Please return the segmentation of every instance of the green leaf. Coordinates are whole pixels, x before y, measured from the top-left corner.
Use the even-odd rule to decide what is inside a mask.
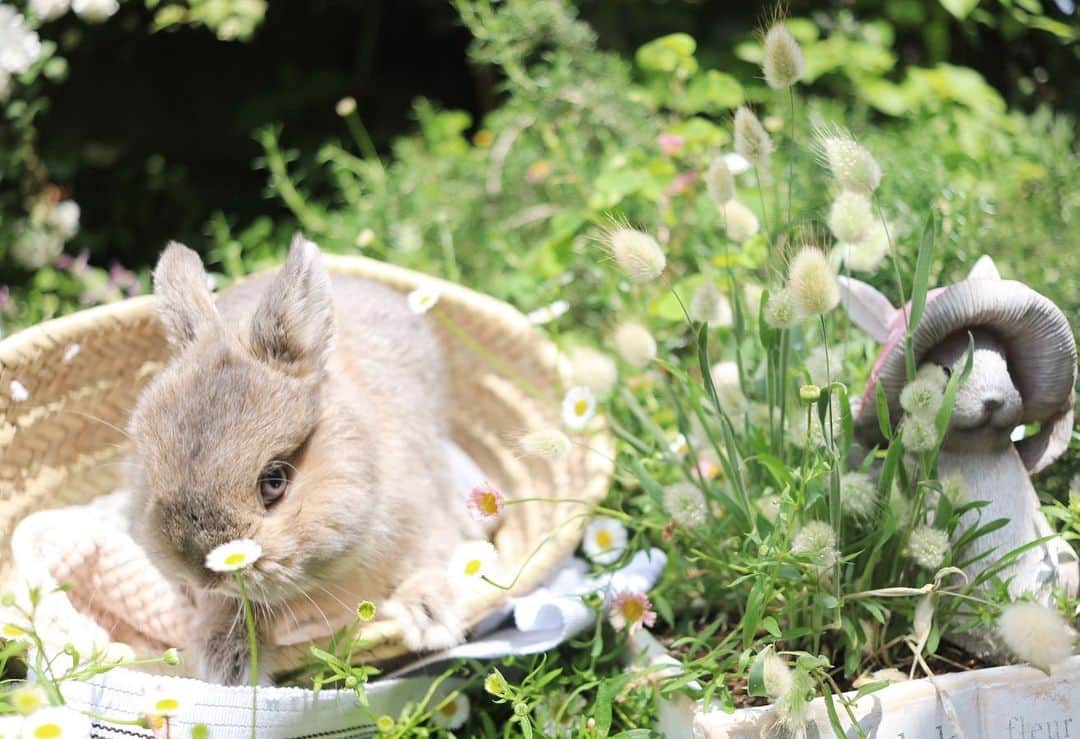
[[[694,58],[696,43],[692,37],[684,33],[675,33],[658,38],[643,45],[636,52],[635,59],[639,67],[646,71],[678,75],[685,77],[697,70],[697,64]]]
[[[932,209],[928,215],[924,227],[916,265],[911,301],[911,310],[908,329],[909,333],[913,333],[918,325],[924,310],[928,288],[929,274],[932,262],[935,232],[935,219]]]
[[[979,4],[979,0],[940,0],[941,5],[952,15],[959,20],[964,20]]]
[[[763,697],[767,696],[764,680],[764,665],[766,657],[774,650],[771,645],[757,653],[751,665],[748,675],[747,691],[749,695]]]
[[[714,70],[708,70],[701,74],[697,75],[689,82],[682,100],[677,107],[688,114],[701,112],[718,114],[742,105],[745,99],[742,86],[733,76]]]
[[[602,739],[608,735],[612,722],[612,701],[621,688],[615,681],[610,680],[600,684],[594,706],[593,717],[596,723],[596,736]]]
[[[782,633],[776,619],[772,616],[767,616],[762,619],[761,624],[764,629],[771,635],[776,638],[781,638]]]

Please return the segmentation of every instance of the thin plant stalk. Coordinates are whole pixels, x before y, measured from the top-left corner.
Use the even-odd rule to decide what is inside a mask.
[[[251,681],[252,693],[252,710],[251,733],[252,739],[257,739],[257,700],[258,678],[258,646],[252,606],[248,596],[245,582],[241,571],[236,571],[236,579],[240,589],[249,643]]]

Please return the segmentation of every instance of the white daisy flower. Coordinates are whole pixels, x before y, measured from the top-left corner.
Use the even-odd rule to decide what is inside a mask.
[[[689,449],[689,445],[687,437],[681,433],[676,436],[669,446],[669,451],[673,454],[680,457],[685,456]]]
[[[25,386],[18,380],[12,380],[10,383],[10,395],[14,402],[25,402],[29,397],[29,392]]]
[[[22,729],[23,738],[43,739],[47,738],[54,739],[83,739],[89,736],[91,727],[89,718],[83,714],[64,707],[50,707],[37,711],[25,719]]]
[[[452,730],[459,729],[468,719],[470,712],[470,705],[468,697],[462,693],[457,693],[452,696],[444,699],[437,704],[433,710],[432,717],[435,724],[440,727]]]
[[[579,431],[585,427],[595,414],[596,408],[596,399],[591,390],[585,386],[575,386],[568,391],[562,403],[562,416],[564,424],[572,430]]]
[[[11,692],[8,696],[14,709],[19,715],[26,716],[32,714],[48,705],[48,697],[43,688],[37,684],[25,683]]]
[[[180,714],[184,707],[184,699],[176,689],[168,689],[159,684],[146,694],[143,712],[149,717],[171,718]]]
[[[569,310],[570,306],[568,302],[564,300],[558,300],[547,306],[530,312],[527,316],[528,320],[534,325],[543,325],[551,322],[563,315]]]
[[[244,538],[228,542],[215,548],[208,553],[205,560],[206,567],[216,572],[230,572],[244,569],[255,563],[262,556],[262,548],[258,543],[251,539]]]
[[[626,548],[628,537],[627,532],[622,523],[612,518],[601,517],[593,519],[586,528],[582,547],[585,554],[590,560],[598,564],[607,565],[614,563],[621,557]]]
[[[441,297],[441,291],[433,285],[422,285],[408,294],[408,304],[410,309],[413,313],[418,315],[426,313],[434,307]]]
[[[38,34],[27,27],[24,17],[8,4],[0,4],[0,69],[11,75],[23,74],[40,58],[42,47]]]
[[[468,587],[488,576],[490,578],[495,576],[499,561],[497,552],[491,543],[486,541],[469,541],[457,547],[450,559],[449,568],[449,580],[459,587]]]

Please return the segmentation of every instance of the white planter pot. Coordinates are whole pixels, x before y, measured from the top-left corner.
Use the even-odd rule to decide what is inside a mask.
[[[1080,739],[1080,655],[1055,667],[1049,676],[1027,665],[999,667],[943,675],[896,684],[861,699],[852,709],[865,736],[881,739]],[[671,739],[690,737],[697,739],[743,739],[784,736],[775,726],[775,711],[771,706],[739,709],[730,714],[682,696],[671,699],[658,698],[658,730]],[[650,634],[641,632],[632,639],[632,658],[637,664],[658,666],[678,664]],[[835,737],[822,697],[811,702],[810,719],[805,728],[808,737]],[[846,712],[836,705],[847,737],[858,737]]]

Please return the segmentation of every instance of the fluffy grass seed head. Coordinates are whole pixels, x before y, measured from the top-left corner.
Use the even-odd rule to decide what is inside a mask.
[[[889,233],[886,226],[878,219],[873,219],[862,239],[857,243],[838,243],[830,255],[836,254],[837,270],[841,264],[846,265],[851,271],[869,273],[874,272],[884,260],[888,252],[889,246]]]
[[[705,523],[707,516],[707,505],[705,497],[701,490],[695,485],[689,482],[677,482],[667,487],[664,492],[663,501],[663,508],[677,525],[687,529],[693,529]]]
[[[432,719],[437,726],[451,730],[459,729],[465,724],[470,714],[470,701],[465,693],[455,692],[437,703],[432,710]]]
[[[619,268],[630,281],[639,284],[651,282],[657,279],[663,272],[666,266],[666,257],[658,243],[652,236],[642,231],[626,226],[616,226],[606,230],[603,235],[603,242]]]
[[[920,525],[910,532],[908,543],[908,553],[912,560],[922,567],[935,572],[944,562],[949,549],[949,540],[947,532],[925,525]]]
[[[814,683],[804,669],[797,668],[792,671],[790,686],[787,691],[778,697],[775,704],[777,718],[786,730],[789,736],[805,736],[805,731],[804,727],[809,715],[809,697],[814,688]]]
[[[254,540],[247,538],[230,541],[216,547],[206,555],[205,564],[208,569],[221,573],[239,571],[252,565],[262,556],[262,547]]]
[[[949,377],[942,366],[932,362],[927,362],[920,366],[916,373],[916,379],[930,382],[935,387],[943,392],[947,384]]]
[[[763,73],[768,86],[775,90],[787,89],[801,79],[805,71],[805,63],[801,49],[793,36],[782,23],[777,23],[769,29],[764,39]]]
[[[607,395],[614,387],[618,379],[617,367],[614,361],[609,355],[594,349],[586,347],[577,347],[570,354],[571,373],[575,384],[587,386],[594,394],[601,396]]]
[[[585,555],[592,561],[601,565],[610,565],[617,561],[623,554],[626,548],[628,537],[626,529],[621,522],[613,518],[599,517],[593,519],[586,528],[582,545]]]
[[[711,280],[706,279],[693,293],[688,308],[688,312],[691,320],[713,326],[731,326],[733,321],[733,313],[730,303]]]
[[[613,335],[614,344],[617,352],[627,364],[639,369],[647,366],[657,357],[657,344],[650,332],[642,324],[635,322],[624,322],[617,326]]]
[[[901,392],[899,398],[901,406],[906,413],[928,419],[933,419],[941,408],[943,401],[943,387],[930,377],[917,377],[905,386]]]
[[[824,158],[838,184],[844,189],[863,193],[868,195],[877,189],[882,177],[882,170],[869,150],[854,140],[850,133],[843,129],[833,128],[818,132],[818,143]]]
[[[734,176],[723,156],[717,156],[711,162],[706,172],[705,181],[707,195],[717,208],[721,208],[735,198],[736,188]]]
[[[571,451],[572,443],[568,437],[560,430],[553,428],[545,428],[529,432],[522,436],[519,443],[524,452],[532,456],[549,461],[556,461],[565,458]]]
[[[412,313],[419,315],[424,314],[431,310],[437,303],[441,296],[441,291],[433,285],[421,285],[409,293],[407,297],[408,305]]]
[[[762,661],[762,676],[765,690],[768,696],[774,700],[787,693],[792,688],[792,672],[786,660],[769,647]]]
[[[937,430],[933,417],[929,418],[908,414],[903,421],[901,431],[901,439],[904,449],[910,452],[917,453],[929,452],[935,449],[939,443]]]
[[[498,566],[498,554],[491,542],[475,540],[466,542],[458,546],[450,558],[448,569],[449,580],[458,587],[473,587],[485,577],[494,577]]]
[[[825,254],[820,248],[813,246],[803,246],[790,261],[788,272],[788,286],[797,309],[802,314],[809,316],[823,315],[833,309],[839,302],[839,291],[835,276]]]
[[[828,523],[816,520],[807,522],[796,534],[792,542],[792,551],[797,554],[805,555],[812,559],[820,569],[828,569],[836,563],[838,555],[836,547],[837,543],[835,531]]]
[[[772,153],[773,143],[765,128],[754,113],[749,108],[742,106],[736,112],[734,118],[734,144],[737,153],[743,157],[754,166],[760,166],[766,163]]]
[[[485,484],[474,487],[468,494],[466,501],[466,506],[472,518],[477,521],[488,521],[498,518],[504,507],[504,498],[501,492],[489,484]]]
[[[859,472],[849,472],[842,476],[840,483],[841,500],[845,510],[857,518],[864,519],[870,518],[877,509],[878,497],[877,486],[867,474]]]
[[[768,326],[778,329],[788,329],[798,325],[801,319],[800,313],[796,305],[791,288],[785,287],[770,294],[765,304],[763,317]]]
[[[1048,673],[1051,667],[1067,659],[1073,652],[1074,634],[1068,624],[1057,611],[1037,603],[1013,603],[1004,609],[998,621],[998,633],[1010,651],[1018,658]]]
[[[757,502],[758,508],[762,515],[767,521],[774,522],[779,514],[782,502],[780,496],[774,494],[762,497]]]
[[[627,629],[632,634],[643,627],[650,628],[655,624],[657,614],[652,608],[651,601],[644,592],[624,591],[617,594],[612,601],[610,606],[609,619],[613,627],[617,630]]]
[[[575,431],[583,430],[595,414],[597,405],[593,392],[587,386],[581,385],[570,388],[564,397],[562,404],[562,417],[564,425],[568,428]]]
[[[873,216],[869,200],[863,193],[854,191],[844,190],[839,193],[831,206],[827,221],[829,228],[839,242],[846,243],[857,243],[862,241],[869,232],[870,227],[873,222]]]
[[[720,208],[720,212],[726,236],[733,241],[741,243],[746,241],[756,235],[760,228],[759,222],[752,210],[737,200],[731,200]]]

